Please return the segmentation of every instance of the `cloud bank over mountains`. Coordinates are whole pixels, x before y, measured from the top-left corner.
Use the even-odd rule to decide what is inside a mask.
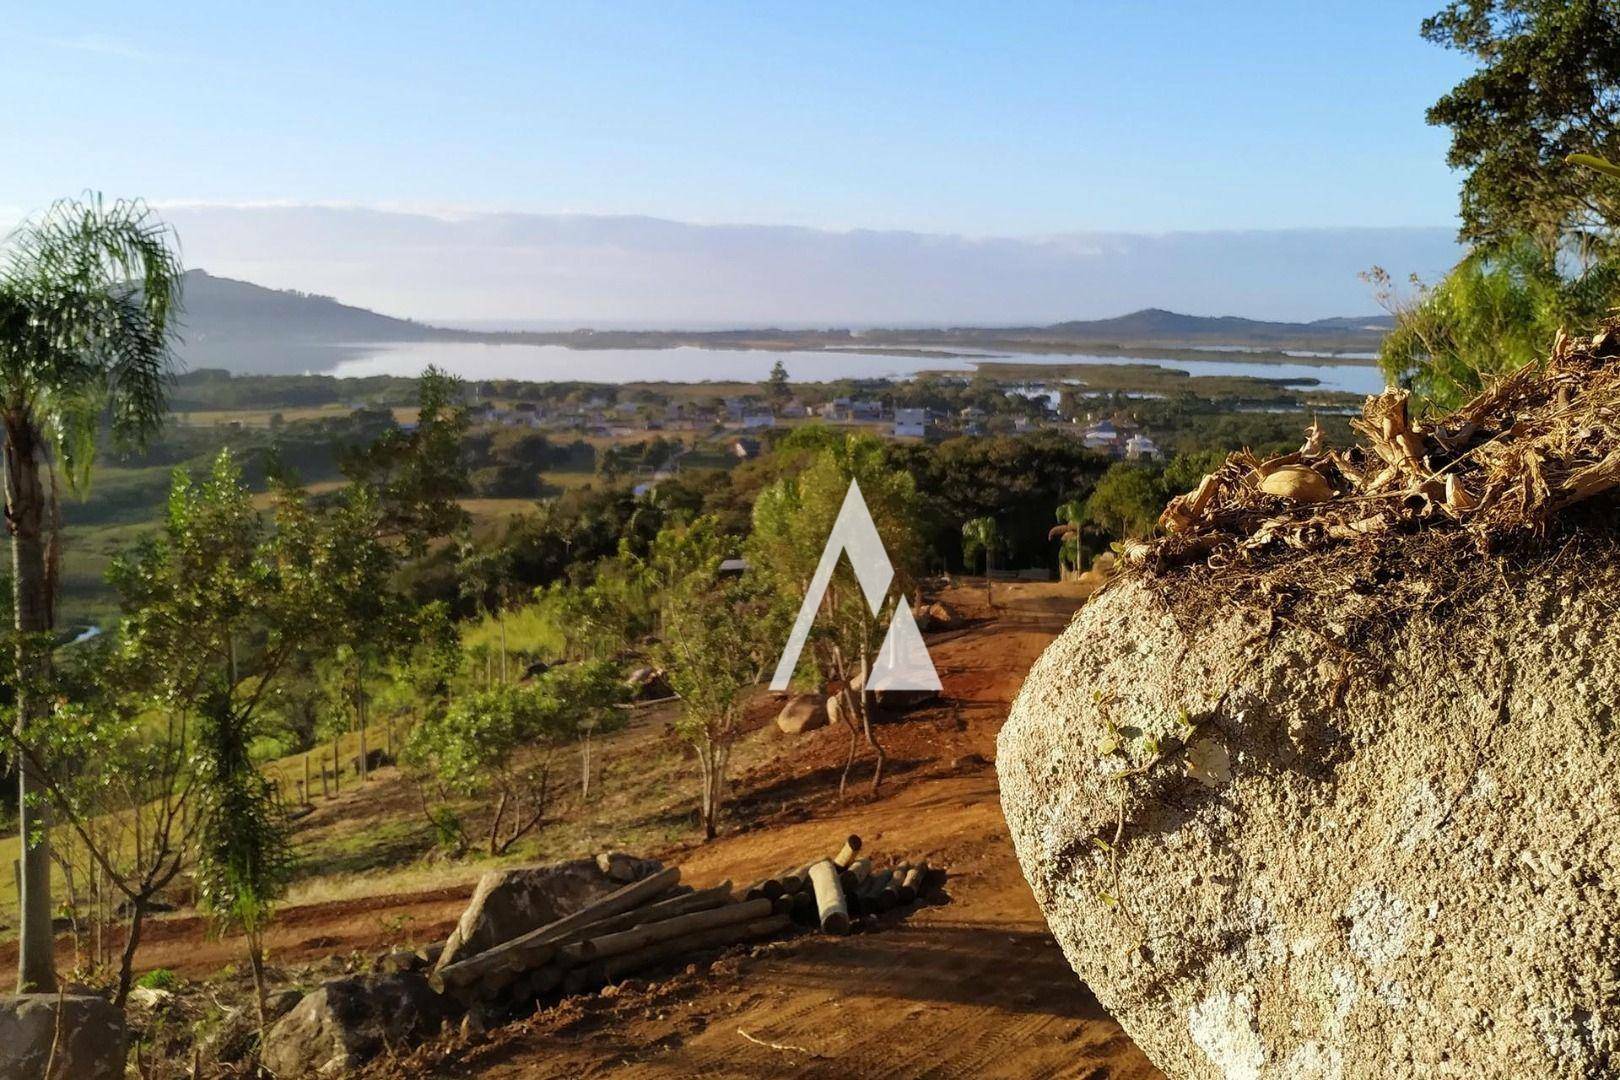
[[[827,231],[787,226],[690,224],[644,217],[490,213],[445,216],[354,207],[170,204],[159,207],[180,235],[187,265],[277,288],[298,288],[390,314],[444,323],[513,327],[659,327],[927,325],[1018,325],[1107,317],[1151,306],[1196,314],[1297,321],[1374,312],[1373,298],[1358,273],[1377,263],[1396,275],[1438,276],[1462,254],[1448,227],[1338,228],[1148,234],[1092,233],[1030,238],[983,238],[890,231]]]

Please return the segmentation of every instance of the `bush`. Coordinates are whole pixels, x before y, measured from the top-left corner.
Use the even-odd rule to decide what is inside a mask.
[[[144,974],[136,980],[136,985],[145,989],[172,991],[178,986],[179,979],[172,970],[165,968],[158,968]]]

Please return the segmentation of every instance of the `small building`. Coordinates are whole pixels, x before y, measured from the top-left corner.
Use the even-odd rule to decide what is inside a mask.
[[[1138,434],[1131,437],[1125,444],[1125,456],[1128,460],[1139,461],[1157,461],[1162,459],[1164,453],[1151,439],[1144,435]]]
[[[929,425],[928,410],[924,408],[896,408],[894,416],[893,435],[897,438],[922,438],[927,436]]]
[[[820,408],[820,415],[823,419],[834,422],[848,421],[851,417],[851,400],[846,397],[840,397],[823,404]]]
[[[758,457],[760,450],[760,445],[757,440],[746,438],[741,438],[734,441],[731,445],[730,452],[740,460],[747,460]]]
[[[850,419],[859,422],[870,422],[882,420],[884,411],[881,401],[861,400],[851,401],[849,407]]]
[[[1119,431],[1111,421],[1105,419],[1089,425],[1083,435],[1083,443],[1088,449],[1111,454],[1117,454],[1123,446],[1123,441]]]
[[[742,425],[745,430],[752,430],[773,428],[776,422],[774,414],[770,412],[750,412],[742,416]]]

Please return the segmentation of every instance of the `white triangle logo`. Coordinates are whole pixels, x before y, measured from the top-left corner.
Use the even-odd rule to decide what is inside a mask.
[[[895,572],[857,482],[852,479],[770,684],[772,691],[786,691],[841,554],[847,553],[858,582],[873,614],[878,614]],[[941,684],[906,599],[901,596],[878,656],[870,690],[942,690]]]
[[[874,665],[869,689],[873,691],[904,690],[924,690],[939,691],[943,689],[907,600],[902,596],[899,600],[888,630]]]

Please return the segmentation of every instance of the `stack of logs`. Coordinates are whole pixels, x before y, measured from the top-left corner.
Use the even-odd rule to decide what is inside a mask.
[[[944,869],[930,867],[926,861],[902,862],[886,868],[876,868],[870,858],[860,856],[862,845],[860,836],[851,835],[838,855],[782,872],[749,888],[744,895],[749,902],[765,899],[784,905],[795,924],[818,927],[829,933],[847,933],[857,920],[873,917],[912,902],[941,888],[946,877]]]
[[[855,919],[883,912],[939,888],[945,874],[922,863],[874,870],[869,859],[859,858],[860,838],[852,835],[838,855],[761,882],[738,899],[729,881],[701,891],[680,883],[681,869],[673,866],[630,884],[572,914],[478,954],[436,968],[429,979],[435,990],[478,1012],[516,1008],[557,992],[581,994],[640,971],[680,960],[692,954],[781,936],[795,922],[835,933],[847,933]]]

